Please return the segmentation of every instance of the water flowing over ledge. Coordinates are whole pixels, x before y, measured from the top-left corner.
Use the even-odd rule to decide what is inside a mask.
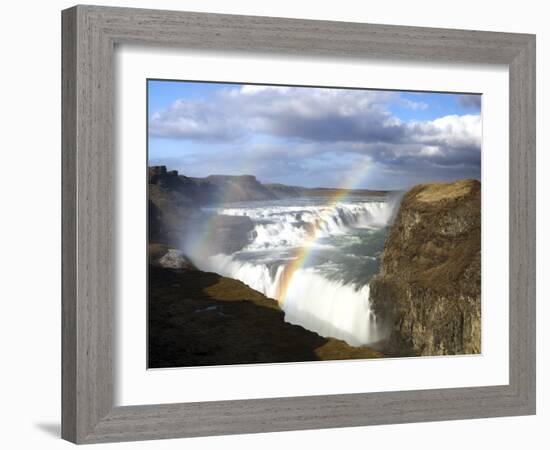
[[[367,199],[330,204],[316,199],[295,199],[282,202],[264,202],[261,206],[252,202],[216,209],[217,214],[249,217],[254,222],[254,229],[250,233],[248,245],[241,250],[232,254],[201,255],[195,248],[193,259],[198,268],[239,280],[270,298],[277,299],[285,314],[285,321],[302,326],[323,336],[341,339],[354,346],[364,345],[376,342],[384,338],[384,329],[371,309],[368,282],[377,267],[377,260],[396,202]]]

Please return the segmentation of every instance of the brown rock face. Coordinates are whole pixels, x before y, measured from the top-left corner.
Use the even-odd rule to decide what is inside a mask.
[[[201,210],[201,206],[212,204],[221,194],[219,188],[209,183],[200,183],[193,179],[180,175],[175,171],[168,171],[165,166],[149,167],[148,180],[148,230],[150,243],[161,243],[176,248],[181,248],[183,241],[192,242],[202,237],[206,226],[210,232],[204,239],[203,251],[209,254],[221,252],[232,253],[244,247],[249,241],[249,233],[253,228],[253,224],[250,218],[207,213]]]
[[[481,347],[481,186],[478,180],[463,180],[448,184],[430,184],[418,185],[405,194],[385,244],[379,272],[370,283],[371,300],[378,317],[390,327],[389,344],[391,351],[397,354],[436,355],[480,353]]]

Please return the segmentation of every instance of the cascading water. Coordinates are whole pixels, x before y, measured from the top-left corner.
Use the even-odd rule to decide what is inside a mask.
[[[368,282],[377,271],[379,255],[382,249],[387,227],[392,217],[393,202],[362,198],[354,199],[348,198],[345,202],[337,203],[321,198],[300,198],[258,203],[254,202],[236,204],[215,209],[218,214],[237,216],[247,216],[255,223],[248,245],[232,255],[222,254],[193,259],[200,269],[215,272],[241,281],[270,298],[277,299],[285,313],[285,320],[303,327],[326,337],[335,337],[355,346],[376,342],[383,338],[383,331],[370,307]]]

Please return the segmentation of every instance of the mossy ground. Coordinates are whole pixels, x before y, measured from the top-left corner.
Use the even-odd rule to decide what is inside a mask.
[[[284,322],[284,315],[276,301],[268,298],[238,281],[215,274],[192,270],[175,270],[149,266],[149,278],[148,329],[149,341],[148,358],[150,368],[287,362],[376,358],[384,355],[369,347],[353,347],[340,340],[322,337],[299,326]]]

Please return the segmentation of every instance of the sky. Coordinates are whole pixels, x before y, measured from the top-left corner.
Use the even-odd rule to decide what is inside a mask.
[[[465,94],[260,85],[154,80],[148,80],[148,165],[164,165],[187,176],[202,177],[214,174],[237,175],[255,175],[262,183],[280,183],[297,186],[384,189],[406,189],[418,183],[456,180],[463,178],[481,178],[481,95]]]

